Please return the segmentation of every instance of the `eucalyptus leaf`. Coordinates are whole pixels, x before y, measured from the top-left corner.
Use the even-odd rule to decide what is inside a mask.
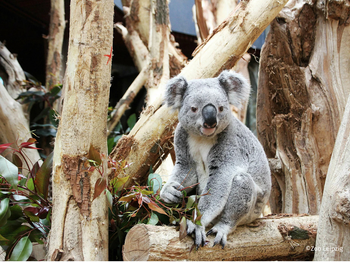
[[[18,168],[13,164],[2,156],[0,154],[0,175],[4,177],[9,184],[13,187],[16,188],[18,183]]]
[[[6,199],[1,200],[0,207],[0,227],[4,226],[7,222],[7,219],[11,216],[11,212],[9,208],[9,198],[4,198]]]
[[[157,214],[156,214],[152,212],[147,224],[154,225],[156,225],[157,224],[159,220]]]
[[[16,245],[13,250],[11,256],[9,260],[12,261],[25,261],[28,259],[32,252],[32,243],[28,237],[29,236],[25,236],[20,239],[20,240]]]
[[[162,186],[162,179],[160,175],[159,174],[151,173],[148,177],[147,185],[152,187],[153,193],[156,194],[158,190],[160,190]]]

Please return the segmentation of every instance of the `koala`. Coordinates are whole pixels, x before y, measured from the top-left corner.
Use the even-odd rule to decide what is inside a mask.
[[[271,176],[267,158],[262,146],[252,132],[233,115],[230,108],[230,104],[240,108],[242,102],[249,97],[250,87],[242,75],[224,70],[217,78],[201,79],[187,81],[182,75],[169,80],[166,88],[165,99],[167,106],[179,111],[178,115],[179,123],[176,128],[174,139],[176,162],[170,177],[160,192],[161,199],[168,203],[180,203],[183,199],[182,189],[197,183],[197,194],[210,193],[200,197],[198,207],[201,214],[200,225],[195,224],[187,219],[187,234],[194,236],[194,241],[197,248],[204,245],[206,235],[215,234],[214,245],[221,244],[223,249],[227,241],[227,235],[239,225],[250,223],[261,215],[264,206],[268,200],[271,189]],[[213,226],[206,234],[205,227]]]

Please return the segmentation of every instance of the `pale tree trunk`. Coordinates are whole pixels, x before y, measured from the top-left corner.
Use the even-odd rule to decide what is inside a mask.
[[[349,5],[342,1],[316,1],[312,3],[301,1],[290,1],[275,20],[271,24],[271,28],[263,48],[260,62],[259,83],[257,106],[257,124],[258,136],[269,158],[276,158],[275,162],[280,166],[283,172],[274,174],[273,194],[270,199],[271,208],[274,212],[319,214],[325,180],[335,140],[350,89],[350,74],[348,68],[350,57],[350,27],[344,19],[349,18]]]
[[[213,35],[210,35],[204,43],[197,49],[195,57],[191,61],[180,73],[189,80],[193,79],[215,77],[223,70],[232,67],[248,49],[261,33],[270,23],[279,12],[287,1],[278,1],[272,0],[266,1],[252,0],[248,2],[241,2],[239,9],[216,29]],[[166,106],[162,106],[157,109],[149,107],[143,112],[140,118],[128,136],[123,136],[120,140],[110,156],[115,160],[126,160],[129,165],[127,169],[126,173],[130,175],[130,179],[127,185],[145,181],[150,165],[154,168],[159,165],[159,159],[168,153],[172,146],[169,140],[173,135],[174,128],[177,123],[177,113],[171,113]],[[110,171],[109,176],[114,177],[113,171]]]
[[[168,2],[167,0],[155,0],[151,1],[150,20],[150,31],[148,43],[148,47],[151,63],[150,72],[148,81],[147,104],[157,108],[160,106],[159,101],[161,101],[163,96],[163,90],[164,84],[168,81],[170,76],[169,65],[169,43],[170,28]]]
[[[126,27],[119,23],[115,25],[118,30],[121,34],[132,58],[141,75],[148,73],[148,77],[146,81],[142,83],[147,90],[147,105],[153,105],[153,108],[158,108],[162,102],[161,100],[163,93],[164,83],[171,77],[177,75],[187,62],[186,58],[176,46],[174,39],[170,34],[170,25],[169,18],[168,1],[158,0],[133,0],[129,1],[123,1],[125,17]],[[110,133],[118,122],[120,117],[124,112],[126,108],[126,104],[131,102],[131,99],[136,95],[135,90],[136,83],[126,92],[133,95],[128,97],[128,101],[123,98],[117,103],[111,116],[111,120],[108,125],[108,132]],[[141,82],[137,81],[138,85]]]
[[[61,78],[62,70],[62,49],[64,34],[65,27],[65,23],[64,0],[51,0],[50,20],[50,24],[48,40],[48,51],[46,67],[46,84],[45,86],[47,90],[51,90],[55,85],[62,83],[62,76]]]
[[[320,211],[319,230],[316,242],[316,251],[314,260],[323,261],[346,261],[350,259],[350,178],[349,174],[350,168],[350,98],[348,100],[335,144],[326,179],[322,202]]]
[[[196,0],[194,8],[193,7],[195,26],[196,24],[197,39],[198,43],[201,43],[208,37],[209,33],[212,33],[216,27],[222,23],[230,14],[230,13],[234,11],[237,6],[237,0],[217,0],[213,1],[205,0]],[[250,54],[245,53],[238,62],[232,69],[233,70],[243,75],[247,80],[250,85],[250,80],[249,76],[248,65],[251,58]],[[249,99],[242,102],[243,106],[239,109],[231,105],[231,109],[234,115],[241,121],[245,124],[246,114]]]
[[[24,106],[15,100],[21,92],[25,91],[22,86],[24,84],[25,76],[23,71],[17,60],[15,55],[10,53],[10,52],[0,41],[0,66],[5,70],[0,73],[5,85],[0,84],[0,144],[11,143],[15,143],[11,146],[13,147],[27,141],[30,138],[32,138],[29,128],[29,118]],[[32,167],[40,158],[38,151],[34,149],[22,149],[28,158],[28,164],[22,159],[23,168],[27,173]],[[5,151],[4,156],[11,161],[14,159],[11,151]]]
[[[52,223],[49,241],[48,260],[69,260],[90,261],[97,260],[101,261],[108,260],[108,218],[106,197],[103,193],[94,200],[95,186],[97,179],[104,179],[107,166],[106,124],[111,72],[111,63],[110,58],[112,51],[114,2],[110,0],[101,1],[97,0],[83,1],[71,0],[70,33],[67,67],[64,82],[64,101],[60,123],[56,137],[53,164],[53,206]],[[93,170],[88,159],[95,161],[97,167]]]
[[[207,244],[196,251],[191,237],[187,236],[180,241],[178,232],[175,227],[165,226],[158,226],[139,224],[135,226],[128,232],[123,249],[123,260],[128,261],[165,261],[169,260],[186,261],[241,261],[264,260],[303,260],[312,258],[313,254],[310,248],[315,246],[318,216],[278,217],[259,218],[251,224],[243,226],[238,226],[236,230],[227,236],[227,243],[224,249],[217,245],[213,248],[214,236],[209,236],[206,238]]]
[[[21,92],[26,91],[22,86],[24,83],[25,75],[19,63],[18,64],[17,55],[13,54],[6,48],[4,44],[0,42],[0,64],[4,70],[2,77],[4,81],[4,85],[7,91],[12,98],[16,99]]]
[[[8,93],[3,85],[0,82],[0,144],[13,143],[12,147],[16,148],[15,144],[19,145],[24,142],[28,141],[29,138],[32,138],[29,128],[28,122],[23,111],[23,108],[21,104],[13,99]],[[27,162],[21,158],[23,156],[17,155],[22,161],[23,167],[23,174],[27,175],[26,174],[32,167],[40,158],[38,151],[34,149],[22,149],[22,150],[28,158]],[[3,154],[8,160],[13,161],[13,153],[7,149]]]

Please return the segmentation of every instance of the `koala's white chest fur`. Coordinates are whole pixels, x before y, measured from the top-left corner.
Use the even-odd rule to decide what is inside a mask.
[[[200,183],[199,187],[199,191],[198,194],[201,194],[205,187],[207,183],[209,177],[208,162],[208,155],[211,149],[216,142],[216,137],[212,138],[208,138],[197,136],[191,136],[191,134],[188,138],[189,151],[192,158],[195,161],[196,165],[196,170],[198,177],[198,182]]]

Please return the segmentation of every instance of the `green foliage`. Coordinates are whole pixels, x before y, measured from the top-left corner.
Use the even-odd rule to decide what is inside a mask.
[[[125,173],[125,168],[127,165],[125,161],[115,164],[115,168],[121,176],[112,179],[108,187],[108,192],[112,197],[112,205],[109,210],[110,224],[110,235],[109,239],[110,253],[110,260],[122,260],[122,256],[121,252],[127,232],[135,225],[141,223],[155,225],[167,225],[171,224],[180,226],[180,230],[179,234],[181,239],[187,235],[186,228],[186,218],[200,225],[200,214],[198,208],[198,196],[187,196],[184,190],[184,198],[182,204],[167,204],[162,202],[159,195],[162,185],[162,180],[160,176],[152,172],[149,175],[146,186],[135,185],[129,188],[123,188],[129,178]]]
[[[38,149],[33,146],[35,139],[29,139],[28,141],[16,146],[17,149],[11,147],[12,144],[4,144],[0,145],[0,154],[7,149],[12,150],[17,157],[15,162],[18,166],[12,163],[0,155],[0,245],[6,252],[6,259],[9,260],[23,261],[28,260],[32,252],[32,242],[37,242],[43,245],[43,240],[45,240],[50,229],[51,221],[51,203],[47,198],[48,194],[49,180],[52,168],[52,154],[48,156],[40,168],[39,163],[34,164],[32,169],[29,172],[22,168],[22,162],[18,156],[29,166],[29,161],[22,149]]]
[[[21,100],[21,104],[28,104],[28,112],[30,112],[34,105],[37,105],[40,111],[31,121],[30,126],[31,130],[35,130],[35,134],[38,136],[51,136],[56,137],[56,130],[58,126],[59,120],[57,117],[57,114],[53,107],[54,102],[61,96],[62,85],[57,85],[53,87],[49,92],[39,83],[31,79],[26,81],[24,87],[29,90],[18,95],[17,100]]]
[[[133,115],[130,115],[127,121],[127,123],[128,127],[124,133],[123,128],[120,122],[118,124],[113,131],[109,137],[107,141],[108,149],[108,154],[111,152],[116,145],[119,140],[123,135],[124,134],[128,134],[132,128],[133,128],[137,121],[136,114],[131,114]]]

